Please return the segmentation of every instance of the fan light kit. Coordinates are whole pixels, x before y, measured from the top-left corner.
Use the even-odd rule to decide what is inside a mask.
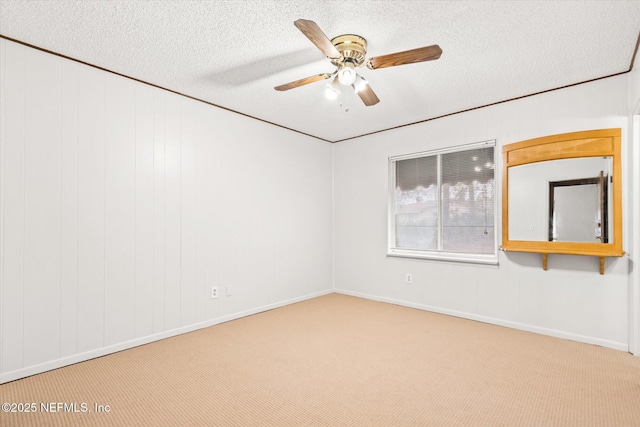
[[[340,86],[351,86],[366,106],[371,106],[378,103],[379,99],[370,86],[367,80],[357,73],[356,69],[366,64],[366,67],[372,70],[389,67],[435,60],[441,56],[443,50],[437,45],[433,45],[371,58],[365,61],[367,46],[367,42],[363,37],[353,34],[340,35],[330,40],[314,21],[299,19],[293,23],[304,35],[322,51],[336,68],[334,72],[315,75],[275,87],[276,91],[284,91],[326,79],[333,78],[324,92],[329,99],[335,99],[341,93]]]
[[[356,79],[356,73],[353,65],[351,62],[347,62],[343,64],[338,68],[338,77],[340,84],[347,86],[353,84]]]
[[[339,83],[335,76],[331,83],[327,84],[327,89],[326,87],[325,93],[326,97],[331,100],[336,99],[340,94]]]

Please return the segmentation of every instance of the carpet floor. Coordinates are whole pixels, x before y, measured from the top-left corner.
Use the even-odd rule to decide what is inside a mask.
[[[330,294],[1,385],[1,402],[32,405],[30,413],[0,412],[0,426],[371,426],[640,426],[640,359],[629,353],[339,294]]]

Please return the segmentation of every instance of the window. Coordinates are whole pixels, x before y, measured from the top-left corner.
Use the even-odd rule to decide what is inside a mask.
[[[494,214],[496,206],[494,140],[453,149],[421,153],[390,158],[389,237],[388,255],[486,263],[497,263],[496,223]]]

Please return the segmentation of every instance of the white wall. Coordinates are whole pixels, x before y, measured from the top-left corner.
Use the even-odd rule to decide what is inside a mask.
[[[640,68],[636,67],[629,74],[629,111],[632,116],[630,123],[632,143],[629,152],[631,163],[629,178],[631,182],[631,201],[629,210],[633,218],[640,218]],[[630,330],[630,351],[634,354],[640,356],[640,219],[630,223],[631,244],[629,245],[630,257],[630,307],[631,315],[629,320]]]
[[[623,75],[581,85],[344,142],[334,145],[334,286],[337,291],[582,341],[624,350],[628,349],[629,256],[607,259],[605,275],[599,275],[598,258],[560,255],[549,255],[549,271],[542,270],[541,256],[537,254],[499,252],[499,266],[491,266],[386,257],[388,176],[387,157],[486,140],[497,139],[498,164],[502,164],[500,146],[524,140],[554,134],[592,129],[621,127],[623,135],[623,145],[628,146],[628,76]],[[413,285],[404,284],[406,272],[413,273]],[[629,197],[628,183],[622,188],[625,200]],[[629,243],[628,229],[625,233],[625,250]],[[502,180],[498,175],[498,188]]]
[[[606,127],[622,127],[625,153],[625,179],[634,180],[634,191],[625,183],[625,251],[639,244],[630,242],[630,227],[638,237],[638,187],[639,152],[629,147],[629,108],[640,103],[640,85],[637,72],[332,145],[4,40],[0,44],[0,383],[331,291],[332,273],[338,291],[622,349],[629,348],[631,331],[639,342],[637,316],[629,321],[629,307],[638,303],[638,273],[629,281],[630,258],[608,259],[605,276],[600,276],[595,258],[550,255],[548,272],[541,269],[540,255],[501,252],[498,267],[386,257],[387,157],[495,138],[500,145],[551,134]],[[213,301],[209,297],[210,286],[219,286],[221,296]],[[404,285],[405,272],[413,273],[414,285]],[[225,297],[224,286],[231,286],[233,295]]]
[[[2,244],[0,248],[0,383],[330,291],[331,289],[331,161],[331,148],[329,144],[2,39],[0,43],[0,230]],[[209,299],[210,286],[220,286],[220,298]],[[225,286],[232,286],[232,296],[225,297]]]

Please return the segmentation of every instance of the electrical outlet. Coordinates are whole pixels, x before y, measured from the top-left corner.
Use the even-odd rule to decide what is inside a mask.
[[[410,273],[406,273],[405,282],[407,284],[412,284],[413,282],[412,274]]]
[[[212,287],[211,289],[211,293],[210,297],[211,299],[215,299],[218,298],[218,287]]]

